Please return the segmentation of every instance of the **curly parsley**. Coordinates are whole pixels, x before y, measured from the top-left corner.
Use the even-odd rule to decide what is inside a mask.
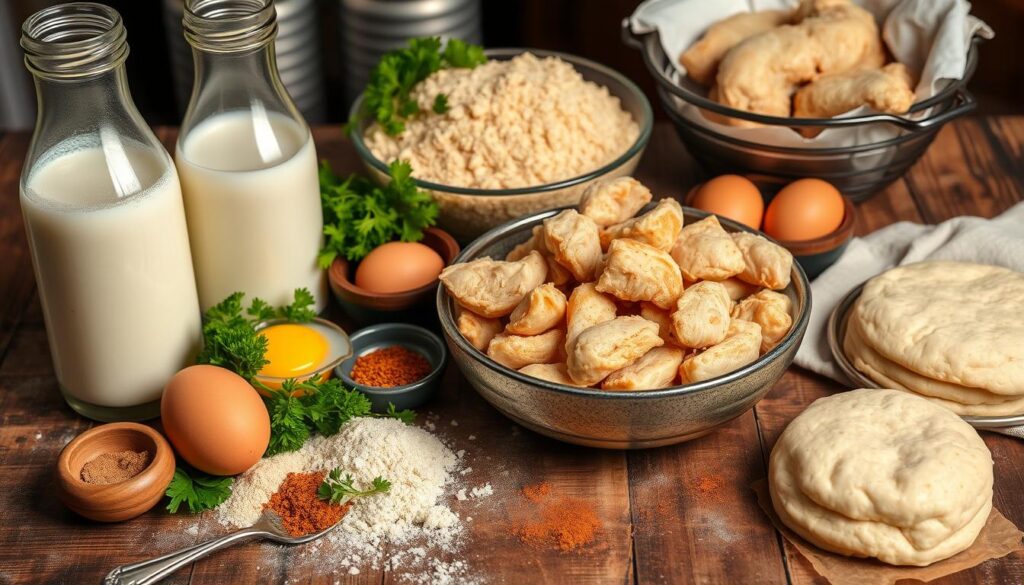
[[[170,500],[166,508],[171,513],[177,513],[182,504],[186,505],[190,513],[197,513],[214,508],[225,501],[230,497],[234,478],[228,477],[219,477],[207,475],[192,469],[177,466],[173,478],[166,490],[165,494]]]
[[[354,486],[354,480],[351,475],[346,474],[343,479],[341,468],[334,468],[319,486],[317,493],[319,499],[333,504],[344,505],[353,499],[388,492],[391,487],[391,482],[378,476],[373,479],[371,487],[362,491]]]

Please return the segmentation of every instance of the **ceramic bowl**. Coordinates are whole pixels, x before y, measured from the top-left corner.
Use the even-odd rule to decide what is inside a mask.
[[[257,374],[254,379],[271,389],[279,389],[286,380],[294,378],[299,381],[316,379],[320,380],[329,378],[336,366],[343,360],[352,355],[352,343],[347,333],[338,325],[329,320],[317,317],[313,319],[312,323],[326,329],[326,336],[330,336],[328,360],[315,370],[304,375],[292,377],[279,377]],[[273,319],[257,323],[254,327],[257,333],[271,326],[290,323],[285,319]]]
[[[354,282],[356,265],[339,256],[333,261],[328,272],[330,287],[335,298],[349,317],[361,325],[392,321],[413,322],[429,326],[436,326],[436,317],[431,307],[438,280],[413,290],[396,293],[374,293],[357,286]],[[453,237],[443,230],[434,227],[425,229],[421,243],[431,248],[441,256],[445,266],[449,265],[459,253],[460,247]]]
[[[341,363],[335,370],[336,374],[347,386],[355,388],[370,398],[374,412],[385,412],[390,402],[399,410],[418,407],[431,398],[438,388],[447,361],[448,353],[444,343],[439,336],[421,327],[403,323],[388,323],[367,327],[352,335],[353,355]],[[432,367],[431,372],[421,380],[405,385],[387,388],[368,386],[355,382],[350,375],[357,358],[392,345],[400,345],[417,352],[428,360]]]
[[[643,91],[624,75],[596,62],[570,54],[532,48],[497,48],[485,50],[487,57],[492,60],[509,60],[527,51],[541,58],[556,57],[571,64],[585,80],[606,88],[610,95],[617,97],[623,109],[631,114],[640,129],[637,137],[629,144],[622,144],[622,153],[602,166],[579,175],[542,185],[505,189],[487,189],[462,187],[420,180],[413,177],[418,187],[430,193],[440,207],[439,225],[463,242],[469,241],[495,226],[518,217],[554,207],[577,203],[584,190],[595,181],[632,175],[649,141],[653,126],[653,110]],[[363,137],[372,120],[363,119],[351,135],[354,147],[372,177],[379,182],[387,182],[388,165],[373,154]],[[360,111],[363,102],[361,97],[353,103],[350,116]]]
[[[789,286],[781,292],[793,300],[793,327],[777,346],[750,364],[722,376],[697,383],[650,391],[617,392],[575,387],[552,383],[519,373],[496,362],[472,346],[457,330],[454,315],[454,301],[442,286],[436,298],[443,332],[454,360],[464,375],[481,396],[513,421],[544,435],[574,444],[614,449],[654,447],[682,442],[702,436],[751,409],[782,375],[793,359],[807,326],[811,304],[808,281],[802,269],[794,262]],[[456,262],[467,262],[482,256],[503,257],[514,246],[528,239],[534,226],[563,210],[554,209],[512,221],[490,231],[466,247]],[[684,208],[686,223],[698,221],[709,214],[690,208]],[[726,231],[754,231],[728,219],[720,219]]]
[[[112,423],[96,427],[78,436],[64,447],[58,458],[56,476],[60,498],[68,508],[84,517],[101,522],[119,522],[139,516],[153,507],[159,502],[174,475],[175,461],[172,449],[164,437],[150,427],[136,423]],[[141,473],[123,482],[111,484],[91,484],[81,480],[81,472],[86,463],[103,454],[125,450],[148,451],[151,455],[150,463]]]

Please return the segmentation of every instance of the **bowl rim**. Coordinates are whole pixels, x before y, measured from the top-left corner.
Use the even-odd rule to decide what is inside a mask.
[[[253,379],[263,382],[270,382],[280,384],[287,380],[303,381],[322,376],[326,372],[331,372],[338,365],[353,354],[354,349],[351,337],[341,326],[328,319],[317,316],[308,322],[314,322],[329,328],[340,334],[348,345],[348,351],[339,357],[333,359],[314,370],[305,374],[286,377],[278,377],[266,375],[256,374]],[[252,325],[257,334],[264,329],[275,325],[288,324],[294,324],[301,325],[306,323],[292,321],[285,318],[273,318],[256,322]]]
[[[577,397],[622,400],[652,400],[698,393],[718,388],[746,377],[782,356],[801,340],[809,322],[812,301],[809,281],[802,267],[795,260],[792,264],[790,286],[794,286],[797,298],[803,301],[802,308],[786,336],[773,348],[749,364],[717,377],[691,384],[678,385],[654,390],[630,391],[613,391],[562,385],[526,375],[498,363],[470,344],[457,330],[450,307],[454,301],[443,286],[438,287],[436,305],[442,329],[449,341],[477,362],[501,375],[546,391]],[[567,206],[550,209],[507,222],[488,231],[464,248],[452,264],[460,263],[472,254],[476,254],[485,245],[504,237],[505,233],[555,215],[574,206]],[[725,217],[718,217],[719,222],[733,231],[742,231],[759,235],[777,244],[779,242],[760,232]],[[712,214],[690,207],[683,207],[684,215],[691,215],[703,219]],[[650,209],[657,201],[652,201],[643,210]]]
[[[483,189],[440,184],[411,177],[415,184],[421,189],[461,195],[478,196],[504,196],[527,195],[557,191],[585,183],[608,173],[623,165],[646,148],[653,131],[654,116],[652,107],[644,92],[631,80],[617,71],[591,60],[564,52],[532,48],[489,48],[484,51],[489,58],[507,60],[524,53],[531,53],[540,57],[557,57],[569,63],[579,71],[580,67],[596,71],[614,79],[639,101],[643,114],[641,120],[635,120],[641,129],[636,139],[625,152],[598,168],[577,176],[545,184],[507,189]],[[371,120],[363,119],[348,134],[360,158],[367,164],[382,173],[388,173],[388,165],[376,157],[365,144],[363,135]],[[360,111],[365,95],[361,93],[351,106],[348,120]],[[621,100],[620,96],[604,86],[613,95]]]
[[[448,362],[449,352],[447,346],[439,335],[423,327],[408,323],[394,322],[392,323],[381,323],[365,327],[352,334],[350,340],[355,340],[362,336],[381,331],[410,330],[423,337],[428,339],[440,349],[441,359],[434,366],[429,373],[422,378],[411,383],[398,386],[386,387],[378,387],[365,385],[354,381],[351,376],[343,371],[342,366],[348,359],[358,358],[355,346],[355,341],[351,341],[352,349],[351,354],[339,362],[333,369],[334,374],[344,382],[361,392],[374,394],[380,396],[394,395],[417,390],[437,379],[443,372]],[[392,345],[404,345],[396,340]]]

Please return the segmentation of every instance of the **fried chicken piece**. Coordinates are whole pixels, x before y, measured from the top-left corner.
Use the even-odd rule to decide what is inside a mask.
[[[512,369],[519,369],[532,364],[554,363],[560,361],[564,358],[563,350],[565,334],[561,329],[555,329],[540,335],[526,336],[513,335],[505,333],[499,334],[493,338],[488,346],[487,352],[488,356],[503,365]]]
[[[466,263],[453,264],[442,271],[439,278],[457,303],[483,317],[494,318],[508,316],[525,295],[544,282],[548,269],[543,256],[538,251],[531,251],[526,257],[514,262],[498,261],[485,257]]]
[[[650,390],[668,387],[672,385],[678,374],[678,369],[682,361],[684,354],[683,350],[670,346],[654,347],[632,364],[610,374],[601,384],[601,388],[607,390]]]
[[[732,319],[740,319],[757,323],[761,328],[762,339],[760,351],[764,353],[775,347],[778,343],[789,331],[792,325],[791,308],[792,304],[789,296],[770,290],[762,290],[756,294],[745,298],[732,309],[731,314]]]
[[[737,232],[732,234],[732,238],[740,251],[744,262],[744,270],[736,276],[745,282],[774,290],[784,289],[790,283],[793,256],[787,249],[772,242],[761,236],[745,232]]]
[[[665,251],[670,250],[683,226],[684,220],[682,208],[676,200],[670,198],[666,198],[659,201],[653,209],[644,214],[621,223],[613,225],[601,230],[600,235],[602,248],[607,250],[613,240],[623,238],[632,239]]]
[[[564,294],[554,284],[548,283],[536,288],[527,295],[517,306],[510,315],[510,320],[506,328],[506,332],[517,335],[538,335],[556,327],[562,323],[565,316],[567,302]]]
[[[663,345],[664,341],[658,335],[658,325],[637,316],[623,316],[592,326],[580,333],[573,344],[567,360],[567,369],[571,378],[581,385],[589,386],[600,382],[610,374],[631,364],[653,348]]]
[[[575,210],[567,209],[543,222],[544,245],[558,263],[567,268],[576,280],[582,282],[593,280],[597,267],[601,261],[602,253],[598,225],[590,218],[581,214]]]
[[[793,15],[792,11],[774,10],[747,12],[735,14],[713,24],[707,29],[702,38],[680,55],[679,62],[686,70],[689,77],[704,85],[709,85],[714,81],[714,77],[720,62],[732,48],[747,39],[792,21]]]
[[[582,196],[578,208],[580,213],[592,219],[601,227],[607,227],[625,221],[633,216],[653,198],[649,189],[632,177],[620,177],[615,179],[596,181],[586,188]]]
[[[713,378],[731,372],[756,360],[760,354],[761,335],[760,326],[754,323],[737,319],[732,319],[725,339],[720,343],[710,347],[702,352],[684,359],[679,369],[680,378],[684,384],[697,382]]]
[[[580,333],[591,326],[614,319],[617,313],[617,306],[614,298],[597,291],[594,283],[585,283],[576,287],[570,295],[567,303],[566,318],[567,323],[566,346],[567,353],[571,351],[571,345]]]
[[[905,114],[913,104],[915,97],[911,84],[911,75],[902,63],[892,63],[880,69],[867,69],[823,76],[798,90],[793,99],[793,116],[807,118],[830,118],[865,105],[877,111],[894,114]]]
[[[605,262],[605,266],[596,284],[596,291],[610,294],[621,300],[630,301],[648,301],[664,309],[672,308],[682,292],[683,284],[679,267],[668,253],[638,241],[627,239],[612,240]]]
[[[519,372],[539,379],[558,384],[573,386],[580,386],[568,375],[566,364],[562,363],[556,363],[554,364],[532,364],[519,369]]]
[[[485,351],[493,337],[502,331],[503,327],[500,319],[482,317],[456,303],[455,307],[456,323],[457,328],[463,336],[472,346],[481,351]]]
[[[745,268],[742,254],[729,234],[721,226],[716,216],[711,216],[682,228],[670,254],[680,267],[683,276],[687,281],[708,280],[722,280],[738,274]]]
[[[838,0],[810,0],[800,9],[809,15],[795,25],[784,25],[750,38],[734,47],[721,62],[716,79],[717,83],[716,100],[732,108],[771,116],[788,117],[791,113],[791,96],[798,85],[812,81],[823,75],[836,74],[858,69],[882,67],[886,54],[872,13],[847,1]]]
[[[715,345],[725,339],[730,322],[730,314],[731,300],[726,289],[722,284],[711,281],[701,281],[686,289],[681,296],[671,317],[671,321],[673,338],[682,346],[690,348],[703,348]]]

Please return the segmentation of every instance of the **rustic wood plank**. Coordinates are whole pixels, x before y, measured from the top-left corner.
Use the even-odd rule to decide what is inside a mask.
[[[30,138],[27,133],[5,133],[0,139],[0,258],[4,258],[0,265],[0,361],[6,353],[13,337],[14,331],[26,305],[33,295],[34,283],[30,257],[19,202],[19,184],[23,160]]]
[[[1008,172],[1012,175],[1019,178],[1024,176],[1024,117],[1014,116],[1002,116],[998,117],[985,118],[984,122],[992,140],[996,146],[996,150]]]
[[[908,186],[922,212],[923,219],[929,223],[936,223],[961,215],[975,215],[990,218],[1024,198],[1024,188],[1008,169],[1003,168],[985,131],[981,119],[969,118],[947,126],[940,131],[933,144],[919,162],[911,168],[905,177]]]

